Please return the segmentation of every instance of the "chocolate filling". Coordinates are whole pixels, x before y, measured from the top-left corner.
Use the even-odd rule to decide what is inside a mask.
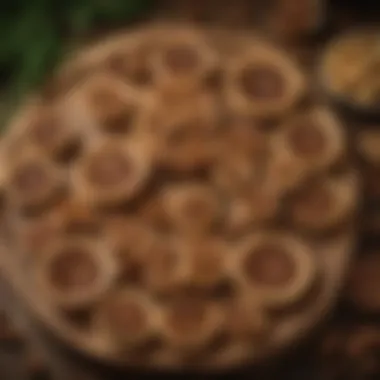
[[[199,57],[198,52],[191,47],[183,45],[184,46],[174,46],[166,50],[165,55],[165,62],[168,68],[172,71],[176,73],[185,73],[191,71],[199,65],[200,61]]]
[[[114,151],[110,151],[106,152],[103,152],[93,158],[89,166],[88,175],[91,182],[100,187],[110,187],[119,185],[127,179],[131,178],[133,174],[134,168],[131,160],[120,152]]]
[[[244,267],[246,274],[251,281],[259,285],[279,287],[287,284],[293,277],[295,273],[294,264],[288,254],[284,249],[277,245],[268,243],[257,248],[248,255],[244,263]]]
[[[50,269],[51,283],[57,290],[65,292],[72,292],[88,288],[93,285],[98,276],[98,269],[90,254],[77,248],[70,249],[64,250],[53,260]]]
[[[303,124],[299,124],[293,127],[290,133],[289,138],[291,145],[292,149],[298,154],[304,156],[312,156],[317,155],[322,153],[325,148],[326,144],[326,140],[323,133],[313,121],[308,121]]]
[[[275,67],[263,65],[253,65],[242,70],[239,80],[242,91],[248,97],[253,100],[266,100],[279,99],[284,94],[286,82],[282,73]]]

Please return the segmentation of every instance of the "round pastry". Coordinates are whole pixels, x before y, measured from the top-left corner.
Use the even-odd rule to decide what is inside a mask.
[[[127,351],[132,351],[142,346],[156,335],[159,327],[161,315],[159,311],[156,307],[154,301],[142,293],[135,291],[126,289],[122,289],[103,300],[93,321],[94,326],[104,334],[104,339],[116,341],[120,352]]]
[[[227,63],[226,93],[228,104],[237,114],[248,115],[260,118],[276,118],[289,112],[296,106],[304,94],[305,87],[303,74],[294,61],[289,60],[287,56],[279,50],[265,45],[256,44],[256,49],[251,49],[238,56],[231,57],[230,63]]]
[[[310,248],[300,240],[289,234],[277,233],[260,233],[258,232],[246,241],[242,242],[236,254],[231,258],[232,262],[231,267],[235,281],[240,283],[242,290],[256,295],[260,300],[264,307],[275,308],[285,307],[296,302],[303,297],[306,292],[310,289],[315,280],[318,269],[313,257],[313,253]]]
[[[345,138],[342,125],[333,113],[326,109],[316,107],[309,109],[294,116],[280,128],[280,129],[275,135],[271,149],[272,159],[270,165],[270,170],[273,177],[277,177],[277,186],[286,190],[301,184],[309,178],[322,170],[328,170],[339,162],[346,151],[345,146]]]
[[[348,218],[352,217],[352,213],[355,212],[355,203],[358,198],[357,186],[352,186],[352,181],[356,181],[356,177],[350,173],[343,173],[322,183],[318,180],[312,181],[300,189],[291,207],[291,217],[294,223],[301,229],[312,231],[322,231],[331,229],[341,226]]]
[[[58,242],[56,241],[46,248],[40,255],[37,260],[32,276],[41,294],[47,296],[50,301],[60,308],[70,310],[80,309],[101,299],[102,295],[106,294],[111,285],[117,269],[114,261],[107,251],[107,247],[99,246],[82,238]]]
[[[321,62],[320,71],[321,81],[324,88],[328,92],[337,100],[355,110],[361,110],[371,114],[379,115],[379,100],[380,88],[379,65],[380,61],[379,57],[379,30],[376,28],[367,28],[351,31],[334,39],[327,48]]]

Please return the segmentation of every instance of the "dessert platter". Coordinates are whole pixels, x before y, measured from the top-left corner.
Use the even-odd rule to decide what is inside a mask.
[[[185,368],[222,369],[259,363],[278,354],[302,339],[328,314],[341,289],[355,244],[357,212],[360,201],[360,184],[344,122],[315,89],[313,74],[304,69],[295,56],[258,34],[202,28],[191,25],[161,24],[115,35],[86,48],[67,60],[41,91],[30,96],[12,120],[0,144],[0,182],[2,198],[0,264],[5,277],[30,314],[65,345],[97,360],[121,366],[177,370]]]

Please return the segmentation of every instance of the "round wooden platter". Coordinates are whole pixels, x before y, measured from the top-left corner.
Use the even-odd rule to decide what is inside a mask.
[[[255,351],[237,350],[216,353],[204,363],[195,363],[200,370],[218,370],[235,368],[247,364],[258,364],[269,358],[274,357],[292,345],[306,337],[313,328],[324,319],[334,304],[339,293],[349,266],[351,255],[355,246],[355,236],[354,217],[351,223],[347,223],[343,231],[322,239],[312,239],[311,245],[319,271],[319,277],[314,290],[293,309],[287,310],[276,320],[266,344]],[[0,256],[0,268],[6,281],[11,285],[18,300],[25,306],[29,317],[38,321],[42,327],[52,333],[58,340],[75,352],[81,353],[96,361],[104,362],[120,367],[130,368],[132,364],[115,355],[114,347],[108,344],[99,336],[76,328],[58,314],[56,310],[33,290],[27,273],[13,247],[4,241]],[[69,92],[72,83],[77,81],[78,76],[82,78],[83,73],[88,73],[113,52],[135,44],[140,35],[147,37],[160,33],[171,33],[162,26],[157,26],[147,31],[139,31],[134,34],[125,34],[85,50],[60,70],[49,88],[49,93],[54,97],[57,90],[62,91],[66,87]],[[181,370],[187,366],[178,363],[173,350],[151,362],[139,363],[146,368],[155,369]],[[250,37],[237,38],[238,44],[234,44],[234,38],[222,39],[223,32],[214,33],[214,40],[222,44],[226,51],[234,50],[250,41]]]

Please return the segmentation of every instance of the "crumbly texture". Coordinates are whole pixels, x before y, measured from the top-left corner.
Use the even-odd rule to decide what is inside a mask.
[[[161,26],[128,35],[117,36],[82,53],[61,69],[44,90],[22,109],[2,142],[2,172],[0,178],[4,196],[3,241],[15,256],[9,260],[22,280],[24,292],[48,326],[54,327],[63,340],[98,357],[128,365],[174,368],[190,366],[217,368],[233,366],[267,357],[299,338],[316,323],[327,309],[344,273],[350,249],[349,239],[357,201],[357,179],[348,159],[348,150],[343,126],[334,114],[314,100],[307,76],[287,53],[255,36],[241,36],[174,26]]]
[[[320,74],[322,84],[331,95],[339,100],[344,102],[352,108],[371,112],[378,113],[380,83],[378,65],[379,67],[378,49],[379,31],[377,28],[365,27],[364,28],[351,31],[337,37],[330,44],[322,57]]]

